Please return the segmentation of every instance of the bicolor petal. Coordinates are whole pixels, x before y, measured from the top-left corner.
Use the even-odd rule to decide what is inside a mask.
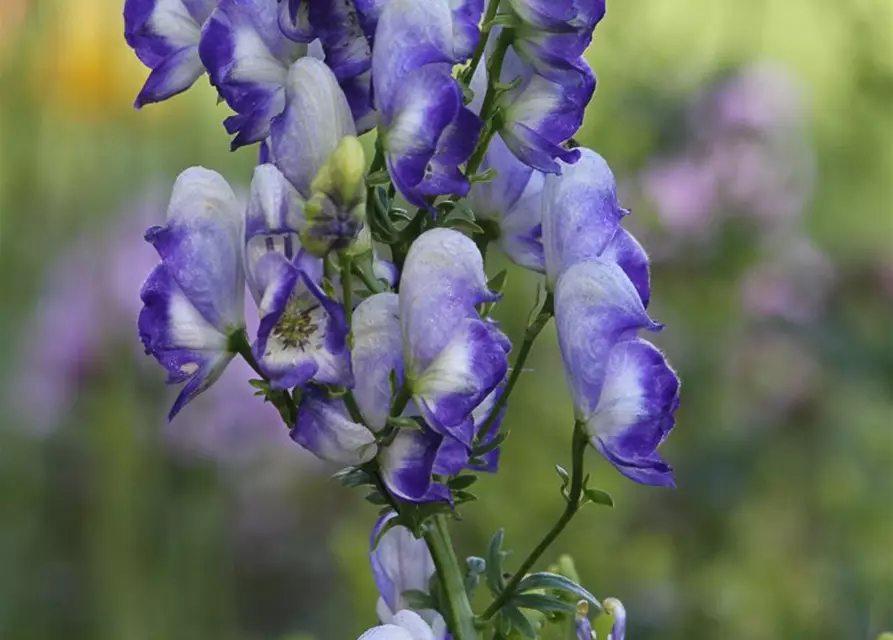
[[[298,407],[297,421],[291,432],[291,436],[294,441],[321,459],[343,465],[360,465],[374,458],[378,449],[374,435],[368,428],[351,420],[346,411],[341,400],[333,400],[327,397],[326,392],[311,386],[306,389]]]
[[[333,72],[321,61],[307,57],[294,63],[288,73],[286,107],[281,116],[276,118],[271,128],[271,151],[275,163],[303,197],[308,198],[312,195],[311,183],[344,137],[357,135],[349,106]]]
[[[362,415],[371,429],[379,431],[385,427],[390,410],[391,398],[391,376],[393,372],[398,385],[402,385],[404,376],[403,372],[402,339],[399,317],[398,295],[390,293],[380,293],[371,296],[360,303],[354,311],[352,326],[354,342],[352,352],[352,363],[356,384],[353,392]]]
[[[213,85],[237,115],[227,119],[224,124],[230,134],[236,134],[232,148],[264,140],[269,134],[271,121],[285,106],[285,84],[290,63],[307,54],[307,45],[296,43],[286,38],[279,27],[279,10],[276,0],[221,0],[203,28],[199,48],[201,59],[208,71]]]
[[[604,159],[595,152],[588,149],[580,149],[581,157],[577,163],[563,166],[561,175],[546,177],[543,195],[543,237],[547,278],[547,284],[552,288],[562,272],[575,264],[597,258],[605,251],[618,229],[621,218],[629,212],[619,205],[614,176]]]
[[[186,383],[170,414],[171,418],[190,400],[216,380],[232,357],[229,347],[230,336],[244,328],[244,282],[240,244],[242,222],[240,208],[230,187],[219,174],[198,167],[185,170],[175,182],[168,210],[166,226],[151,227],[145,237],[156,249],[162,260],[149,277],[140,293],[144,304],[139,319],[139,333],[147,353],[151,353],[167,369],[170,383]]]
[[[390,622],[395,613],[409,606],[402,594],[411,590],[428,592],[430,579],[435,574],[435,566],[424,539],[414,537],[410,530],[401,525],[393,526],[382,535],[381,532],[388,522],[396,516],[392,513],[380,517],[373,528],[370,538],[370,562],[373,576],[384,608],[379,606],[380,620],[385,623]]]
[[[618,264],[632,281],[642,300],[646,309],[650,301],[650,269],[648,256],[641,244],[635,239],[631,233],[622,227],[619,227],[601,255],[602,259],[612,261]]]
[[[656,451],[675,425],[675,412],[679,403],[679,380],[661,352],[644,339],[622,340],[611,349],[604,384],[597,404],[586,420],[586,429],[594,446],[622,473],[637,482],[650,485],[675,486],[672,471]]]
[[[617,598],[607,598],[603,604],[605,611],[613,617],[612,630],[607,640],[624,640],[626,629],[626,611],[622,603]]]
[[[197,54],[201,27],[214,8],[215,0],[126,0],[124,7],[125,39],[140,59],[152,72],[136,100],[136,107],[164,100],[189,88],[205,70]]]
[[[489,290],[480,252],[472,240],[455,230],[439,228],[427,231],[417,238],[408,252],[400,282],[400,317],[404,341],[403,346],[408,375],[416,380],[448,344],[465,319],[479,317],[474,306],[487,302],[496,302],[500,295]]]
[[[497,243],[505,254],[518,265],[540,272],[545,270],[544,252],[542,242],[542,197],[545,177],[517,159],[498,134],[491,143],[482,166],[482,170],[494,169],[498,173],[494,180],[473,185],[468,199],[477,219],[493,222],[498,232]]]
[[[262,293],[259,309],[260,321],[257,339],[253,347],[254,355],[274,389],[286,389],[304,385],[312,380],[321,383],[349,386],[353,384],[346,338],[348,330],[343,310],[338,302],[327,297],[305,268],[300,268],[300,258],[290,261],[279,252],[271,251],[258,260],[254,276]]]
[[[402,610],[393,616],[392,623],[379,626],[371,629],[362,634],[358,640],[444,640],[444,635],[436,635],[431,626],[415,612],[408,610]]]
[[[385,484],[390,492],[403,500],[415,503],[444,500],[449,497],[449,493],[443,491],[442,487],[433,483],[432,476],[435,461],[442,438],[433,432],[414,429],[400,429],[390,443],[383,448],[379,456],[379,463]]]
[[[508,365],[506,354],[501,342],[494,335],[491,327],[481,320],[466,318],[456,328],[450,341],[417,379],[412,380],[413,395],[427,421],[436,431],[455,438],[470,447],[475,435],[472,422],[468,419],[472,412],[505,377]]]

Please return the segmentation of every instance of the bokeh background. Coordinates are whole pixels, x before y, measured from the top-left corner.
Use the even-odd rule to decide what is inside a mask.
[[[587,588],[627,603],[633,640],[867,639],[893,627],[893,43],[893,9],[887,0],[752,0],[639,0],[611,3],[590,54],[600,85],[578,140],[599,150],[614,167],[635,230],[654,257],[654,316],[669,326],[657,339],[685,380],[677,429],[662,450],[677,470],[679,489],[669,491],[633,486],[594,454],[588,458],[598,485],[613,493],[618,506],[584,510],[554,550],[572,552]],[[130,106],[146,74],[122,40],[121,0],[0,0],[0,550],[0,639],[212,640],[349,639],[374,622],[375,594],[365,553],[375,509],[328,479],[331,471],[294,447],[270,410],[250,395],[246,370],[233,366],[223,380],[169,426],[164,418],[172,396],[160,368],[142,355],[135,332],[139,285],[155,261],[141,231],[162,218],[172,179],[188,165],[208,165],[243,187],[255,158],[249,149],[232,155],[220,123],[227,113],[203,80],[187,95],[137,113]],[[504,525],[509,545],[522,557],[560,511],[555,463],[566,463],[572,416],[552,330],[540,340],[509,409],[502,472],[482,480],[457,532],[460,553],[482,555],[490,534]],[[499,316],[512,336],[519,336],[535,297],[536,279],[515,269]]]

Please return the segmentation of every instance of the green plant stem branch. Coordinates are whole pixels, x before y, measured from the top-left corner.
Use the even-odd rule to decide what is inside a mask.
[[[508,49],[514,38],[514,31],[505,27],[499,35],[493,52],[488,62],[488,86],[479,115],[484,124],[484,129],[481,134],[478,144],[467,163],[465,174],[467,178],[473,177],[479,169],[491,141],[495,134],[497,129],[494,125],[493,118],[496,107],[496,100],[500,90],[498,86],[504,59]]]
[[[354,273],[372,293],[379,293],[385,290],[384,289],[379,281],[375,278],[373,274],[368,273],[355,263],[351,265],[353,275]]]
[[[445,516],[439,513],[430,519],[424,538],[432,556],[445,600],[445,615],[454,640],[477,640],[478,634],[475,625],[475,618],[465,589],[464,580],[450,537]]]
[[[524,340],[520,348],[505,388],[499,397],[490,414],[478,433],[477,442],[480,443],[485,441],[498,417],[508,402],[510,396],[523,371],[524,366],[536,339],[555,312],[553,298],[551,292],[546,298],[534,321],[526,328]]]
[[[463,72],[462,78],[466,85],[470,85],[478,66],[484,55],[489,38],[489,30],[481,33],[480,39],[467,67]],[[495,17],[501,0],[491,0],[487,8],[487,11],[483,19],[482,25],[487,26]]]
[[[584,456],[588,442],[583,422],[575,421],[572,444],[572,471],[569,489],[566,495],[566,506],[561,516],[541,541],[527,557],[509,581],[504,589],[485,611],[481,614],[480,619],[487,620],[494,616],[512,596],[515,590],[533,566],[559,536],[574,517],[580,508],[584,485]]]
[[[342,303],[344,310],[346,323],[350,329],[352,321],[353,303],[352,278],[352,264],[351,259],[345,250],[339,253],[340,279],[342,294]]]
[[[261,369],[253,354],[248,336],[246,331],[243,329],[238,332],[230,336],[230,350],[235,353],[238,353],[260,378],[269,382],[269,378]],[[288,411],[289,416],[283,416],[287,423],[286,426],[290,428],[294,425],[297,418],[297,408],[291,395],[288,391],[282,390],[272,392],[278,396]]]
[[[412,392],[409,384],[407,381],[398,392],[390,411],[390,416],[394,418],[400,417],[408,404],[412,397]]]

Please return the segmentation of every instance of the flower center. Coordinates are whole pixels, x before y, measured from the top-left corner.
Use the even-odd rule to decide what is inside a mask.
[[[321,318],[320,307],[305,308],[306,300],[302,300],[301,297],[293,295],[289,300],[279,321],[273,330],[273,334],[277,337],[286,348],[298,348],[304,351],[310,345],[311,339],[315,334]]]

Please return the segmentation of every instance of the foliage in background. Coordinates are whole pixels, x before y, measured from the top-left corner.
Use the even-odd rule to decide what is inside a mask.
[[[893,141],[889,105],[893,99],[893,62],[889,50],[890,9],[882,0],[847,4],[806,1],[752,3],[651,1],[612,5],[591,59],[600,83],[581,141],[605,154],[626,186],[626,201],[661,243],[646,243],[664,263],[653,275],[663,294],[654,315],[674,327],[663,343],[688,387],[676,435],[664,451],[677,469],[680,488],[674,493],[643,491],[598,462],[595,480],[614,494],[617,508],[584,513],[560,544],[573,553],[583,582],[600,594],[608,584],[631,612],[631,638],[868,638],[893,625],[891,535],[893,341],[890,334]],[[81,244],[100,252],[105,221],[126,219],[139,196],[192,164],[209,164],[229,175],[249,175],[251,153],[229,154],[211,91],[198,92],[135,117],[127,108],[144,77],[120,40],[119,3],[109,0],[32,3],[24,22],[1,36],[0,72],[5,90],[0,97],[0,257],[3,298],[0,316],[4,418],[0,435],[0,636],[18,638],[277,638],[290,631],[311,630],[320,638],[342,637],[370,625],[375,597],[365,564],[371,507],[336,497],[325,478],[296,458],[297,476],[247,482],[257,471],[234,474],[214,460],[172,454],[160,411],[161,380],[133,357],[131,322],[87,370],[78,369],[75,399],[48,434],[35,438],[35,416],[11,410],[34,341],[53,352],[63,335],[38,335],[36,321],[52,277]],[[748,275],[789,258],[788,238],[740,224],[721,204],[708,212],[716,227],[704,250],[671,251],[657,202],[649,202],[645,179],[657,161],[688,154],[702,122],[690,123],[691,104],[723,80],[768,59],[788,67],[796,79],[816,174],[798,221],[798,238],[809,242],[831,266],[809,266],[799,277],[808,292],[824,291],[815,311],[793,321],[776,313],[754,315],[746,294]],[[530,361],[540,374],[522,379],[508,420],[526,435],[508,440],[502,475],[478,483],[493,510],[467,508],[471,533],[459,543],[461,551],[482,556],[490,533],[502,523],[513,548],[528,549],[555,515],[555,462],[564,463],[569,413],[556,350],[544,340]],[[501,320],[514,338],[523,331],[530,287],[511,281]],[[354,587],[346,593],[324,547],[326,539]],[[65,288],[98,286],[86,275]]]

